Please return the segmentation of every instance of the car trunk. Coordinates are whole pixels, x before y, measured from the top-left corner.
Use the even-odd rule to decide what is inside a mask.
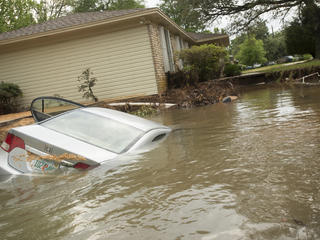
[[[116,157],[117,154],[95,146],[65,135],[46,128],[36,124],[12,129],[11,128],[10,133],[22,139],[25,145],[25,150],[18,148],[14,148],[9,154],[9,164],[14,168],[22,172],[47,172],[56,170],[62,166],[80,168],[87,168],[88,166],[95,166],[102,162]]]

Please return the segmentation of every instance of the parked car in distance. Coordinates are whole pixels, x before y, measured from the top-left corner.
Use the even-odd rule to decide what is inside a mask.
[[[294,61],[294,57],[292,56],[285,56],[281,58],[276,61],[281,64],[282,63],[286,63],[293,62]]]
[[[148,150],[166,138],[171,131],[169,127],[133,115],[110,109],[94,107],[87,107],[64,99],[52,97],[41,97],[34,100],[31,105],[31,111],[36,123],[31,125],[13,128],[9,131],[4,142],[2,143],[0,151],[0,175],[11,174],[40,173],[49,173],[63,170],[64,169],[90,169],[118,156],[132,152]]]

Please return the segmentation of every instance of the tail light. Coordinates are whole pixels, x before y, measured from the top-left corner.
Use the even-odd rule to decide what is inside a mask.
[[[79,169],[86,169],[90,167],[90,165],[83,163],[79,162],[77,163],[72,167]]]
[[[10,133],[8,133],[5,140],[2,144],[1,147],[4,151],[9,152],[11,152],[14,148],[19,147],[17,148],[25,149],[25,145],[24,141],[20,138]]]

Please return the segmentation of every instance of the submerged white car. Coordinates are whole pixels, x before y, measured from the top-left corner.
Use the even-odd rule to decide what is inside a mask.
[[[169,127],[129,114],[105,108],[91,107],[85,107],[79,104],[63,99],[52,97],[42,97],[34,100],[31,105],[31,111],[36,123],[32,125],[13,128],[9,131],[5,140],[1,145],[0,154],[0,175],[11,174],[38,173],[48,173],[67,168],[84,169],[90,169],[104,162],[126,153],[149,149],[165,139],[171,130]]]

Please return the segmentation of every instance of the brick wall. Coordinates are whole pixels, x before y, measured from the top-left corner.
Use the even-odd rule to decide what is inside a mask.
[[[163,57],[162,52],[160,40],[160,35],[158,25],[154,23],[150,23],[149,25],[148,23],[148,29],[151,45],[154,64],[157,83],[158,91],[159,94],[163,93],[167,88],[167,81],[164,69]]]

